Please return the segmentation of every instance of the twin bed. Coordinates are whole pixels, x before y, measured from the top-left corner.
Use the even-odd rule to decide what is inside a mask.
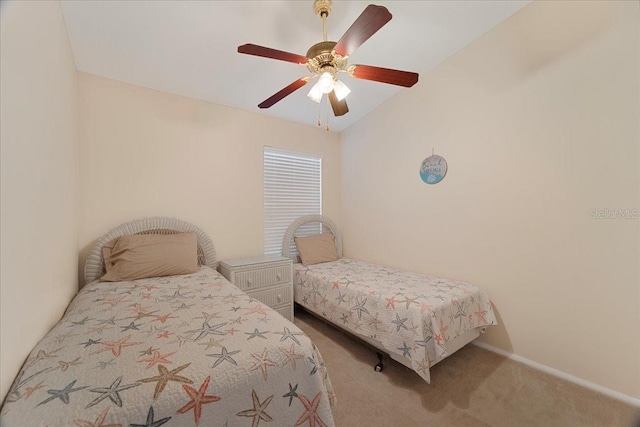
[[[156,217],[124,223],[98,239],[85,264],[86,285],[71,302],[63,318],[32,351],[6,397],[0,418],[0,426],[187,426],[191,425],[226,426],[334,426],[331,409],[336,399],[320,352],[300,329],[266,305],[246,295],[217,272],[215,247],[207,235],[191,224],[170,218]],[[465,283],[405,272],[342,257],[342,241],[336,226],[328,219],[318,215],[299,218],[288,229],[283,242],[283,255],[296,259],[293,240],[298,227],[316,221],[333,234],[338,260],[311,265],[294,264],[294,300],[305,309],[365,340],[429,381],[429,368],[478,336],[483,327],[497,323],[489,299],[481,289]],[[104,248],[125,235],[192,233],[196,235],[198,267],[194,273],[116,282],[97,281],[105,274]]]
[[[151,218],[122,225],[99,239],[88,260],[85,269],[87,284],[72,301],[63,318],[32,351],[7,395],[0,419],[1,426],[184,426],[201,425],[212,426],[305,425],[334,426],[331,410],[334,395],[321,355],[307,336],[292,323],[259,301],[251,299],[217,272],[214,246],[206,234],[191,224],[166,218]],[[108,242],[123,235],[154,233],[166,234],[189,232],[197,234],[199,266],[196,273],[118,282],[94,281],[104,274],[102,247]]]
[[[338,260],[311,265],[294,264],[294,288],[295,302],[312,313],[367,342],[414,371],[426,381],[430,381],[429,368],[478,337],[485,327],[497,323],[490,301],[486,293],[476,286],[462,282],[404,271],[342,257],[342,239],[335,224],[328,218],[317,214],[300,218],[290,225],[284,236],[282,254],[297,261],[294,238],[298,229],[309,223],[321,223],[324,230],[333,234]],[[375,369],[382,370],[381,359]]]

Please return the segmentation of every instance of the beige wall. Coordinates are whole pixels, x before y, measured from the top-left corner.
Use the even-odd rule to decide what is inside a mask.
[[[59,2],[3,2],[0,29],[0,129],[1,151],[0,312],[0,399],[4,399],[12,381],[31,349],[59,319],[77,289],[76,267],[78,258],[77,221],[78,150],[77,135],[77,78]]]
[[[483,336],[486,343],[632,397],[640,398],[640,297],[638,219],[591,219],[590,210],[640,209],[638,101],[638,2],[545,2],[533,2],[424,76],[416,87],[402,92],[342,134],[342,219],[346,255],[473,282],[483,287],[493,300],[502,323]],[[433,149],[447,159],[450,171],[442,183],[430,186],[421,182],[418,172],[421,162]]]
[[[205,230],[212,237],[220,259],[263,254],[263,146],[267,145],[295,151],[317,154],[323,156],[323,211],[333,217],[338,217],[340,186],[339,140],[336,134],[231,108],[134,86],[79,72],[80,90],[80,115],[81,165],[79,241],[82,254],[86,254],[96,238],[120,223],[140,217],[159,215],[176,217],[192,222]]]
[[[631,396],[640,397],[640,285],[639,220],[597,220],[590,217],[590,209],[640,209],[638,102],[638,3],[535,2],[423,77],[418,86],[397,96],[339,137],[295,124],[75,72],[58,2],[3,3],[1,26],[1,203],[0,390],[2,399],[28,352],[58,319],[76,290],[78,246],[84,255],[95,238],[117,224],[140,216],[171,215],[196,223],[212,235],[221,258],[260,254],[263,242],[262,189],[262,146],[267,145],[324,156],[324,212],[343,224],[346,255],[471,281],[484,287],[492,297],[502,324],[483,337],[487,343]],[[449,174],[441,184],[429,187],[420,181],[417,168],[433,147],[449,161]],[[78,152],[76,129],[82,143]]]

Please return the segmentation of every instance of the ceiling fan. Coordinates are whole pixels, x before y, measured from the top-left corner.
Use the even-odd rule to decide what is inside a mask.
[[[317,77],[317,81],[307,96],[319,104],[326,93],[335,116],[342,116],[349,111],[345,98],[350,92],[346,85],[337,78],[338,74],[345,72],[352,77],[407,87],[413,86],[418,80],[418,73],[358,64],[348,65],[348,56],[393,18],[391,14],[384,6],[369,5],[354,22],[337,42],[327,40],[326,21],[332,6],[332,0],[314,0],[314,11],[323,23],[323,41],[315,44],[309,48],[305,56],[252,44],[245,44],[238,47],[238,53],[247,54],[305,65],[312,74],[298,79],[259,104],[258,108],[269,108]]]

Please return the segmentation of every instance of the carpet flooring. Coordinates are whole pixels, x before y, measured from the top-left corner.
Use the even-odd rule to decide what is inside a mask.
[[[605,426],[628,427],[637,425],[640,413],[632,406],[536,370],[474,345],[468,345],[435,366],[431,370],[431,384],[427,384],[413,371],[385,356],[383,372],[377,373],[373,368],[377,361],[375,351],[369,346],[298,308],[294,322],[311,337],[323,356],[337,396],[337,405],[332,409],[337,427],[354,426],[445,426],[449,427],[464,426],[557,426],[566,427]]]

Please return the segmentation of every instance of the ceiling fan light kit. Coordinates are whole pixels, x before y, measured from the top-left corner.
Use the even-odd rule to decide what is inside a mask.
[[[342,101],[351,91],[342,81],[338,80],[336,80],[334,84],[334,91],[338,100],[338,101]]]
[[[330,72],[324,71],[320,76],[316,84],[319,88],[322,93],[327,94],[333,90],[334,86],[334,78]]]
[[[324,94],[319,87],[318,84],[315,84],[308,93],[307,96],[312,100],[317,103],[320,103]]]
[[[354,78],[379,82],[407,87],[413,86],[418,80],[418,73],[358,64],[348,65],[348,56],[393,18],[391,14],[384,6],[369,5],[337,42],[327,40],[326,20],[331,11],[332,4],[331,0],[315,0],[313,6],[316,14],[323,22],[323,41],[315,44],[309,48],[305,56],[300,55],[248,43],[237,48],[240,53],[285,61],[305,65],[312,75],[297,80],[259,104],[258,108],[268,108],[305,85],[311,80],[317,78],[316,82],[307,95],[313,102],[320,103],[326,93],[335,116],[342,116],[349,111],[345,98],[352,91],[336,77],[340,73],[345,73]]]

